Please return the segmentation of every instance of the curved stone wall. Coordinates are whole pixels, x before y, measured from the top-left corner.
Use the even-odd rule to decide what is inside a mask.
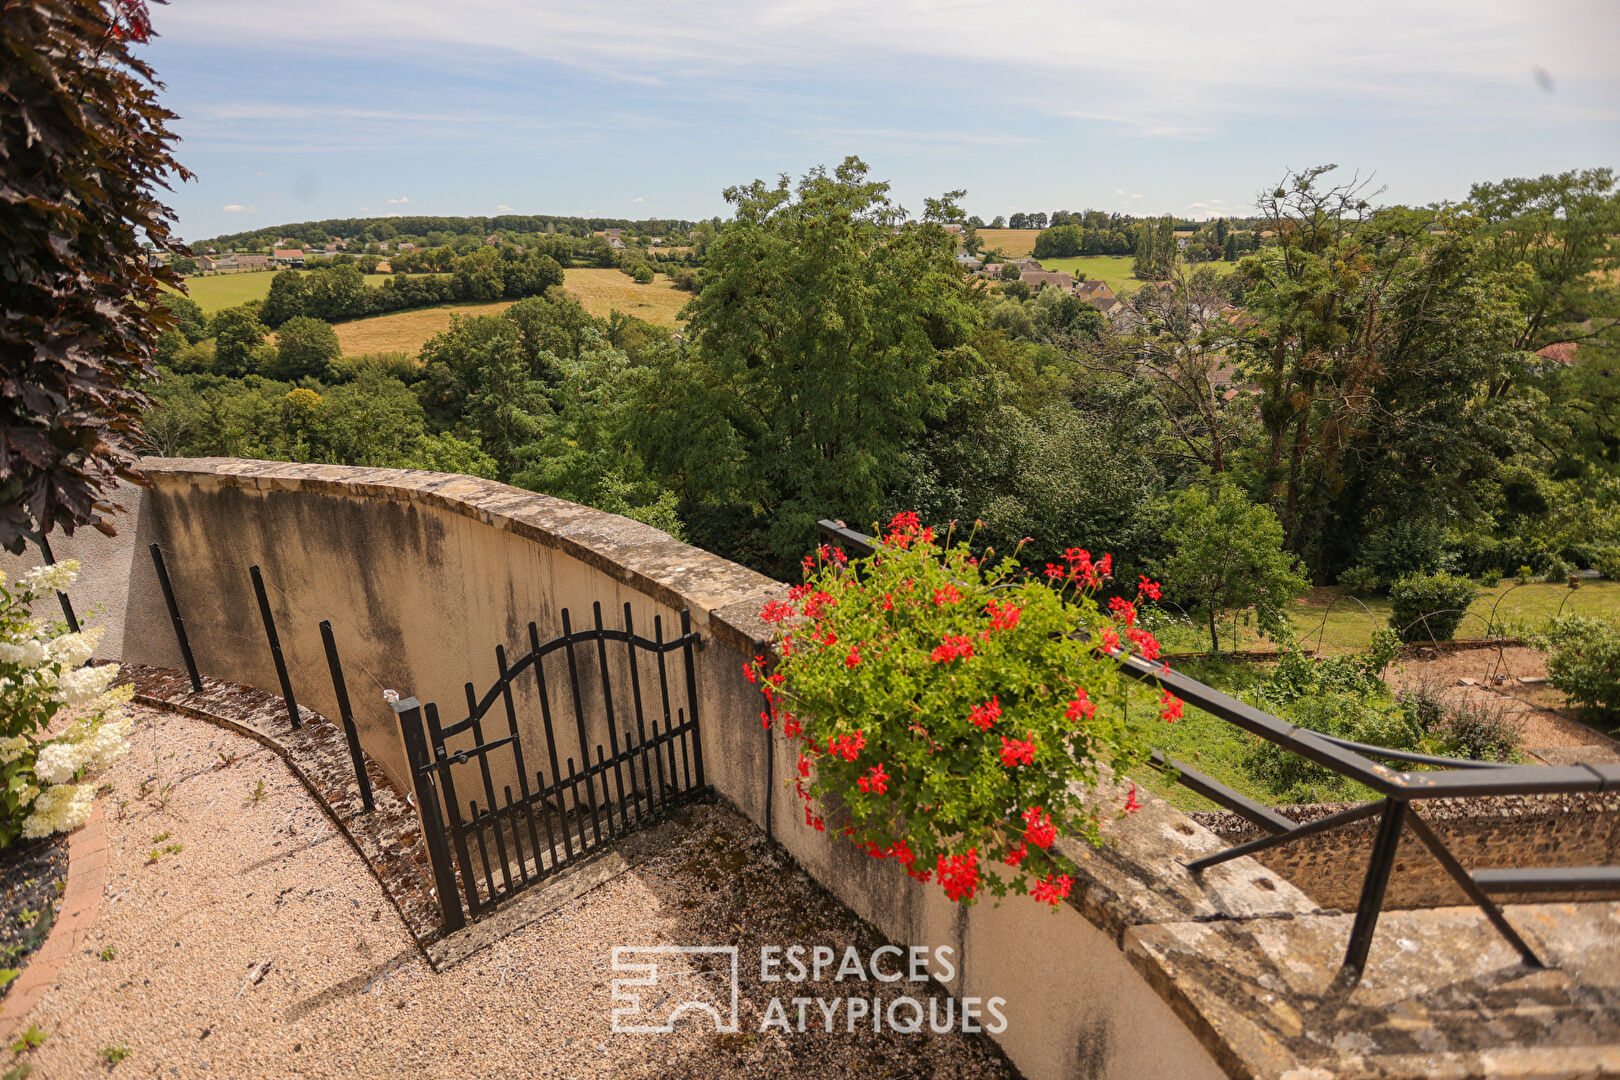
[[[1098,850],[1060,840],[1080,870],[1072,902],[1053,912],[1024,899],[963,909],[887,862],[874,862],[834,836],[802,827],[789,791],[794,749],[760,728],[758,691],[742,678],[743,659],[768,647],[758,608],[783,585],[633,521],[488,481],[421,472],[214,459],[149,459],[143,464],[150,488],[125,490],[118,538],[88,533],[55,542],[59,558],[80,557],[86,568],[78,603],[99,602],[110,630],[103,655],[173,669],[181,663],[145,545],[161,542],[203,673],[280,693],[247,569],[261,566],[299,701],[329,716],[338,715],[317,625],[332,621],[364,747],[404,791],[404,751],[382,689],[442,703],[449,720],[460,715],[467,681],[482,691],[496,678],[494,645],[523,652],[531,619],[544,639],[560,633],[563,607],[582,624],[599,601],[611,626],[627,602],[642,632],[660,615],[670,631],[685,610],[703,639],[694,677],[709,781],[843,901],[897,943],[955,948],[961,963],[950,989],[961,996],[1004,997],[1009,1026],[996,1040],[1030,1078],[1100,1077],[1186,1080],[1263,1073],[1254,1054],[1275,1053],[1282,1028],[1241,1012],[1245,989],[1231,1013],[1196,998],[1168,964],[1181,928],[1254,923],[1272,934],[1320,911],[1308,897],[1249,859],[1234,860],[1194,880],[1181,861],[1222,846],[1217,838],[1159,800],[1108,828],[1114,845]],[[520,699],[518,711],[532,726],[533,702]]]

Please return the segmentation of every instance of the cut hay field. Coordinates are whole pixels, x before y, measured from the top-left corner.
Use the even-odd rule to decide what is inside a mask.
[[[1036,238],[1042,230],[1034,229],[996,229],[982,228],[977,230],[977,236],[982,250],[998,249],[1013,258],[1026,257],[1032,254]]]
[[[500,314],[513,302],[503,300],[489,303],[451,304],[405,311],[342,322],[333,324],[344,356],[389,352],[402,352],[415,355],[428,340],[448,329],[453,318]]]
[[[504,300],[495,302],[444,305],[334,323],[344,356],[383,352],[417,353],[429,339],[449,328],[452,318],[499,314],[513,302]],[[593,315],[606,318],[613,309],[660,326],[675,327],[679,311],[692,295],[672,288],[667,278],[661,276],[652,284],[642,286],[615,268],[571,268],[565,271],[564,291]]]
[[[1068,258],[1040,259],[1043,269],[1082,275],[1088,279],[1100,279],[1106,282],[1118,296],[1137,290],[1144,283],[1132,276],[1133,256],[1087,256]],[[1236,268],[1237,263],[1216,262],[1203,265],[1211,266],[1219,276],[1229,274]]]
[[[674,289],[668,277],[660,275],[650,284],[640,285],[616,268],[571,268],[565,271],[564,290],[592,314],[604,318],[614,309],[656,325],[674,327],[678,321],[678,313],[692,298],[692,294]]]
[[[268,294],[274,271],[246,272],[187,277],[185,281],[187,293],[199,306],[206,315],[254,300],[263,300]],[[377,285],[388,274],[365,275],[368,285]]]

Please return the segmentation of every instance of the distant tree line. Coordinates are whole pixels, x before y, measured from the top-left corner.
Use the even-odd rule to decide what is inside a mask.
[[[287,239],[318,246],[337,236],[349,241],[392,241],[398,238],[412,238],[473,236],[481,242],[488,235],[557,233],[581,238],[615,227],[635,235],[660,236],[689,233],[695,222],[678,219],[642,219],[589,218],[524,215],[502,215],[491,217],[467,216],[410,216],[330,219],[273,226],[193,242],[192,246],[201,251],[211,247],[221,250],[257,250],[272,247],[278,240]]]

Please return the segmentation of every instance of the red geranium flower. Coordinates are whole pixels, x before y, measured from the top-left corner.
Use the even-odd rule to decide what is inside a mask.
[[[938,856],[936,868],[937,876],[949,899],[956,901],[973,897],[976,891],[979,874],[975,847],[965,855],[948,857]]]
[[[1124,805],[1124,811],[1127,813],[1133,813],[1140,809],[1141,805],[1137,798],[1137,791],[1136,786],[1133,782],[1130,786],[1128,797]]]
[[[1072,888],[1072,879],[1067,875],[1049,875],[1036,883],[1033,895],[1037,902],[1049,903],[1053,907],[1058,906],[1060,900],[1069,896]]]
[[[1022,816],[1027,825],[1024,834],[1028,842],[1042,849],[1048,849],[1056,839],[1057,831],[1047,812],[1039,807],[1032,807],[1025,810]]]
[[[1005,767],[1013,767],[1017,765],[1029,765],[1033,763],[1034,749],[1033,741],[1028,741],[1012,739],[1002,736],[1001,763]]]
[[[948,662],[957,659],[971,659],[974,655],[974,647],[971,637],[955,635],[945,637],[940,645],[935,648],[931,654],[932,661],[936,663]]]
[[[1162,695],[1159,702],[1161,709],[1161,717],[1167,722],[1174,722],[1182,717],[1184,702],[1166,690]]]
[[[1083,719],[1090,720],[1095,716],[1097,708],[1094,702],[1090,701],[1086,690],[1082,687],[1077,687],[1076,696],[1069,705],[1065,713],[1065,718],[1073,723]]]
[[[861,791],[873,793],[880,795],[886,793],[887,784],[890,778],[886,772],[882,763],[870,768],[868,775],[857,778],[857,785]]]
[[[999,704],[999,697],[997,694],[987,703],[973,707],[970,713],[970,722],[982,730],[988,730],[1001,715],[1001,708]]]

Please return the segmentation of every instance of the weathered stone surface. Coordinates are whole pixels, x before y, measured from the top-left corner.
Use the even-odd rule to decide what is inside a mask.
[[[1506,915],[1555,968],[1535,971],[1519,963],[1517,954],[1473,911],[1457,908],[1383,914],[1364,978],[1351,989],[1335,979],[1353,920],[1351,915],[1139,926],[1125,933],[1126,954],[1201,1034],[1230,1074],[1260,1080],[1425,1077],[1561,1078],[1620,1076],[1620,904],[1511,905]]]

